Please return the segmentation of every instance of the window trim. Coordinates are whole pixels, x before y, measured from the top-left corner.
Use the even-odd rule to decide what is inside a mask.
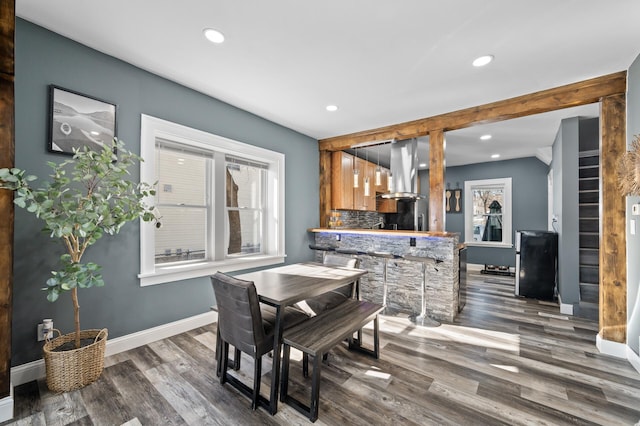
[[[512,204],[513,200],[512,195],[512,177],[503,178],[465,181],[465,192],[466,196],[464,201],[465,209],[465,242],[466,246],[505,248],[513,248],[512,209]],[[502,187],[504,191],[504,203],[502,215],[503,223],[503,242],[483,241],[473,241],[473,189],[479,187],[489,187],[487,186]]]
[[[215,152],[214,157],[221,158],[224,165],[224,155],[215,154],[228,154],[268,164],[267,181],[267,192],[265,199],[268,204],[265,211],[266,221],[264,228],[265,249],[263,254],[236,258],[225,258],[207,261],[171,264],[167,266],[157,266],[154,261],[155,243],[154,224],[140,221],[140,285],[145,286],[177,281],[211,275],[217,271],[229,272],[284,263],[285,257],[285,181],[285,155],[277,152],[233,140],[147,115],[141,113],[141,156],[144,160],[140,166],[140,181],[153,183],[158,181],[155,169],[155,149],[157,137]],[[218,241],[214,242],[216,256],[222,245],[219,236],[225,233],[224,215],[226,202],[213,207],[214,223],[215,228],[212,237]],[[212,182],[215,194],[225,193],[225,181],[214,173]],[[154,204],[155,200],[151,199],[147,203]],[[224,211],[221,215],[220,208]]]

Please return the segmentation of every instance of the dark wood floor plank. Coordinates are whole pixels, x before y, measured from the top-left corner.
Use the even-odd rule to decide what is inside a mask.
[[[181,375],[171,364],[163,364],[155,368],[146,371],[145,375],[153,384],[158,392],[164,397],[185,421],[186,424],[201,424],[224,425],[224,416],[217,405],[210,404],[205,397],[201,394],[186,380]]]
[[[10,424],[13,426],[45,426],[47,425],[45,417],[43,412],[39,412],[33,414],[26,417],[21,418],[14,422],[6,422],[0,423],[0,425],[6,425]],[[17,419],[17,414],[14,413],[14,417],[15,415]]]
[[[96,425],[107,424],[119,425],[128,421],[135,417],[130,411],[126,400],[110,379],[108,372],[102,375],[99,379],[90,386],[86,386],[78,391],[81,396],[88,415]],[[105,372],[111,367],[108,367]]]
[[[84,417],[88,414],[85,402],[79,390],[60,394],[55,394],[47,389],[44,380],[38,380],[38,387],[41,398],[42,408],[47,425],[65,425]]]
[[[91,420],[90,416],[86,416],[81,418],[75,421],[68,424],[67,426],[95,426],[96,424]]]
[[[14,388],[14,416],[17,418],[27,417],[37,413],[42,410],[41,400],[37,381],[34,380],[23,384]]]
[[[128,409],[132,417],[136,418],[143,424],[179,425],[184,424],[184,420],[162,396],[146,378],[133,361],[129,360],[124,362],[114,365],[105,370],[104,374],[105,378],[111,381],[115,387],[119,390],[127,404]]]

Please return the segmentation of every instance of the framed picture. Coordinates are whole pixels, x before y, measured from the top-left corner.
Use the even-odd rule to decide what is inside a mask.
[[[445,192],[445,209],[447,213],[462,213],[463,202],[463,198],[462,196],[463,190],[459,188],[453,189],[447,189]]]
[[[73,150],[86,146],[96,151],[101,150],[104,144],[110,144],[116,135],[116,105],[109,102],[88,96],[50,84],[50,119],[48,148],[50,152],[73,155]]]

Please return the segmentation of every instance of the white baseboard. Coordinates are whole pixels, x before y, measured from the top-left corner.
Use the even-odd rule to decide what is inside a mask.
[[[640,356],[633,351],[628,345],[627,348],[627,358],[633,367],[640,373]]]
[[[568,315],[574,315],[574,305],[572,304],[566,304],[560,303],[560,313]]]
[[[180,320],[112,339],[108,339],[105,351],[105,356],[109,356],[145,345],[152,342],[166,338],[200,327],[210,324],[217,321],[217,312],[211,311],[191,317]],[[30,381],[36,380],[45,376],[45,371],[44,360],[41,359],[11,368],[11,380],[14,386],[17,386]]]
[[[484,265],[482,264],[477,264],[467,263],[467,271],[478,272],[479,272],[484,269]]]
[[[0,423],[5,422],[3,421],[11,420],[13,417],[14,400],[13,399],[13,386],[10,386],[10,396],[0,399]]]
[[[115,354],[139,347],[155,341],[170,337],[190,330],[210,324],[217,321],[217,312],[212,311],[148,329],[113,339],[107,341],[105,356],[109,356]]]
[[[628,347],[626,344],[612,341],[606,340],[602,338],[600,332],[596,336],[596,346],[599,351],[604,354],[620,358],[627,359],[627,351]]]

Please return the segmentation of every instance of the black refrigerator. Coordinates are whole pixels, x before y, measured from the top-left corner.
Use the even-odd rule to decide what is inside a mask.
[[[546,231],[521,230],[516,232],[516,262],[515,285],[515,295],[543,300],[553,301],[557,293],[556,288],[558,241],[558,233]]]

